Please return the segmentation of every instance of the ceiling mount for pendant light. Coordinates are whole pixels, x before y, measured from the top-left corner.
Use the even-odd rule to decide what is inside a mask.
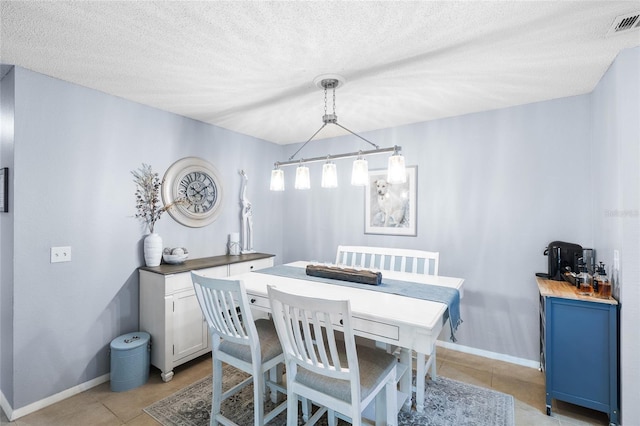
[[[388,148],[382,148],[338,123],[335,106],[336,102],[335,90],[345,83],[344,77],[334,74],[327,74],[316,77],[313,81],[316,85],[324,90],[324,114],[322,118],[323,124],[287,161],[275,163],[275,167],[272,171],[270,189],[274,191],[284,191],[284,173],[280,167],[297,164],[295,189],[310,189],[309,169],[303,163],[308,163],[324,161],[322,180],[322,187],[329,188],[337,187],[337,176],[336,165],[331,160],[353,157],[357,157],[353,164],[351,181],[352,185],[361,186],[368,184],[368,163],[364,156],[392,152],[393,154],[389,159],[388,180],[392,183],[402,183],[406,181],[406,174],[404,158],[400,153],[402,147],[396,146]],[[293,160],[297,154],[328,124],[335,125],[366,142],[376,149],[362,151],[304,159]],[[330,89],[333,96],[333,113],[327,113],[327,93]]]

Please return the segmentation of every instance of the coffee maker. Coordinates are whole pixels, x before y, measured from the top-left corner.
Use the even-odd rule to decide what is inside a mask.
[[[579,260],[583,258],[583,248],[577,244],[560,241],[552,241],[544,251],[544,255],[548,256],[548,274],[536,274],[539,276],[553,280],[561,281],[565,280],[564,273],[568,271],[576,273],[578,272]]]

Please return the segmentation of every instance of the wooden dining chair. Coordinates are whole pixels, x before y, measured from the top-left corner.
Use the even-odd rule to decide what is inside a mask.
[[[290,294],[269,286],[268,291],[274,323],[284,351],[288,393],[287,426],[298,426],[298,399],[311,402],[320,407],[309,419],[306,425],[313,425],[327,412],[329,426],[335,426],[337,415],[357,426],[362,424],[362,412],[375,399],[376,425],[397,425],[397,401],[396,358],[382,349],[357,347],[352,326],[350,302],[346,300],[329,300]],[[343,331],[344,341],[335,338],[339,331]]]
[[[275,380],[279,380],[275,373],[279,364],[284,362],[283,352],[273,322],[267,319],[259,319],[254,321],[243,282],[205,277],[191,272],[192,279],[197,299],[210,330],[212,339],[213,381],[211,425],[238,425],[221,414],[221,405],[222,401],[235,394],[253,381],[254,389],[254,426],[262,426],[286,409],[286,401],[281,403],[265,416],[264,409],[267,387],[273,392],[272,399],[275,403],[278,391],[285,395],[286,390],[280,383],[268,380],[266,377],[269,371]],[[233,366],[251,375],[245,380],[223,393],[222,388],[222,362]]]

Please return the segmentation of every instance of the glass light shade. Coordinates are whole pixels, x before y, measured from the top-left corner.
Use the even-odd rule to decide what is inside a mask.
[[[277,168],[272,170],[271,174],[270,189],[272,191],[284,191],[285,187],[284,186],[284,173],[282,169]]]
[[[323,165],[322,174],[321,186],[324,188],[336,188],[338,185],[337,176],[337,172],[336,163],[328,162]]]
[[[359,159],[354,160],[352,168],[351,184],[355,186],[366,186],[368,183],[368,160],[361,158],[357,158]]]
[[[303,190],[306,189],[310,189],[310,180],[309,167],[301,165],[297,167],[296,172],[295,185],[295,189],[299,189]]]
[[[387,181],[393,184],[406,183],[406,173],[405,162],[404,158],[401,154],[395,153],[391,156],[390,156],[388,160],[388,164]]]

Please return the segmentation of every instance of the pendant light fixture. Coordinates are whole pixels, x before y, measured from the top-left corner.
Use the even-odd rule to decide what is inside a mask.
[[[296,168],[295,188],[303,190],[310,189],[310,177],[309,168],[301,163],[300,161],[300,165]]]
[[[270,190],[273,191],[284,191],[285,187],[284,186],[284,171],[278,167],[277,167],[271,171]]]
[[[352,169],[351,184],[355,186],[366,186],[368,183],[368,161],[360,155],[353,161]]]
[[[276,162],[271,174],[270,191],[284,191],[284,173],[281,167],[297,164],[295,184],[295,189],[310,189],[310,183],[309,168],[304,164],[324,161],[321,184],[322,188],[334,188],[338,186],[336,164],[330,160],[356,157],[352,167],[351,184],[357,186],[366,186],[369,180],[368,171],[368,162],[364,157],[372,155],[391,152],[388,162],[388,181],[392,183],[404,183],[406,179],[405,161],[401,153],[401,147],[397,145],[389,148],[382,148],[338,123],[335,107],[335,90],[345,82],[343,77],[336,75],[321,75],[314,80],[317,86],[324,89],[324,107],[325,113],[322,118],[323,124],[287,161]],[[374,147],[376,149],[334,155],[330,154],[325,156],[294,160],[297,154],[328,124],[333,124],[343,129]],[[327,90],[333,91],[333,114],[327,114]]]
[[[396,151],[394,151],[393,155],[389,157],[388,162],[387,181],[392,184],[398,184],[406,182],[406,174],[405,161],[403,156]]]
[[[324,188],[335,188],[338,186],[337,177],[337,171],[336,164],[327,159],[327,162],[323,165],[322,174],[321,186]]]

